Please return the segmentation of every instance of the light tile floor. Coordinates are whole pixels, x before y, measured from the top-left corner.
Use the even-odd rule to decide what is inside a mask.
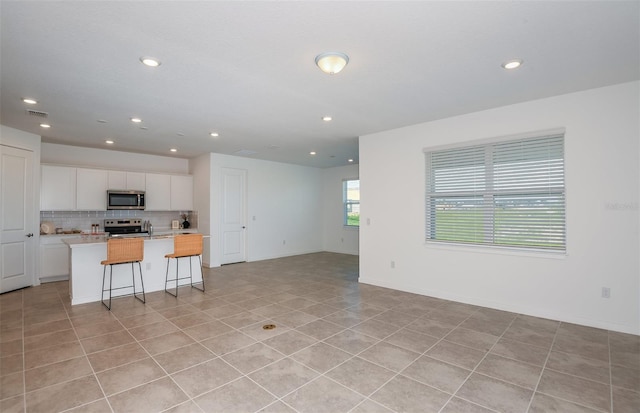
[[[148,294],[146,306],[129,297],[116,300],[110,313],[99,302],[71,307],[65,281],[0,295],[0,409],[3,413],[76,411],[83,412],[415,412],[640,412],[640,337],[483,308],[358,283],[358,257],[338,254],[320,253],[206,269],[207,293],[181,287],[178,299],[163,293]],[[264,324],[276,324],[275,330],[263,330]]]

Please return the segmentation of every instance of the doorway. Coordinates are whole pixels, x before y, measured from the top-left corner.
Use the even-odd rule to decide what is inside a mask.
[[[221,230],[221,265],[246,261],[246,239],[247,235],[246,226],[246,189],[247,171],[242,169],[226,168],[222,168],[221,172],[222,186]]]

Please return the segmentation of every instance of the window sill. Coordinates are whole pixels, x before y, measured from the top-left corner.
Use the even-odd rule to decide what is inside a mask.
[[[451,243],[445,243],[429,241],[425,241],[425,246],[430,249],[445,250],[461,252],[465,252],[502,255],[517,256],[548,259],[565,259],[568,255],[566,251],[561,252],[527,249],[512,247],[501,247],[482,245],[467,245]]]
[[[344,230],[357,231],[359,230],[359,226],[353,226],[343,225],[343,228]]]

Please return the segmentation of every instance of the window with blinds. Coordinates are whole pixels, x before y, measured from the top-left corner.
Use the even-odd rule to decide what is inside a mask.
[[[564,134],[497,142],[487,144],[431,151],[425,151],[426,160],[426,241],[500,246],[561,251],[566,250],[565,221],[564,143]]]

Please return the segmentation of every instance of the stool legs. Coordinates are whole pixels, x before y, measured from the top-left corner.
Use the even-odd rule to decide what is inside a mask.
[[[112,265],[109,265],[110,269],[110,273],[109,294],[109,305],[105,304],[104,297],[105,289],[106,264],[103,267],[103,278],[102,293],[101,300],[103,305],[109,310],[111,310],[112,288]]]
[[[138,261],[140,278],[141,280],[142,295],[142,299],[140,299],[140,297],[136,295],[135,288],[135,274],[133,268],[133,262],[132,265],[133,285],[134,293],[133,295],[139,300],[143,303],[146,303],[146,299],[144,287],[144,283],[142,274],[142,270],[140,261]]]
[[[110,268],[110,279],[109,286],[108,290],[105,288],[106,274],[106,265],[103,266],[103,278],[102,293],[101,300],[103,305],[109,310],[111,310],[112,298],[112,290],[117,289],[121,289],[133,287],[133,293],[132,295],[143,303],[147,302],[144,289],[144,283],[142,273],[141,265],[140,261],[137,261],[139,266],[139,272],[141,280],[142,298],[140,298],[139,293],[136,292],[135,271],[134,262],[131,262],[132,280],[133,283],[132,286],[127,286],[123,287],[113,288],[112,284],[112,280],[113,264],[108,264]],[[109,298],[108,305],[105,303],[104,294],[107,290],[109,293]]]
[[[175,257],[176,261],[176,270],[175,279],[169,280],[168,277],[169,266],[170,262],[170,258],[167,258],[167,264],[165,282],[165,292],[166,292],[175,297],[177,297],[178,293],[178,280],[182,279],[186,279],[188,277],[178,278],[179,270],[179,258],[189,258],[189,262],[190,272],[189,278],[191,287],[203,292],[205,291],[204,275],[202,270],[201,257],[198,255],[200,265],[202,280],[202,288],[197,287],[193,282],[192,269],[192,263],[191,261],[193,256],[183,257]],[[169,282],[175,282],[175,294],[168,289]]]

